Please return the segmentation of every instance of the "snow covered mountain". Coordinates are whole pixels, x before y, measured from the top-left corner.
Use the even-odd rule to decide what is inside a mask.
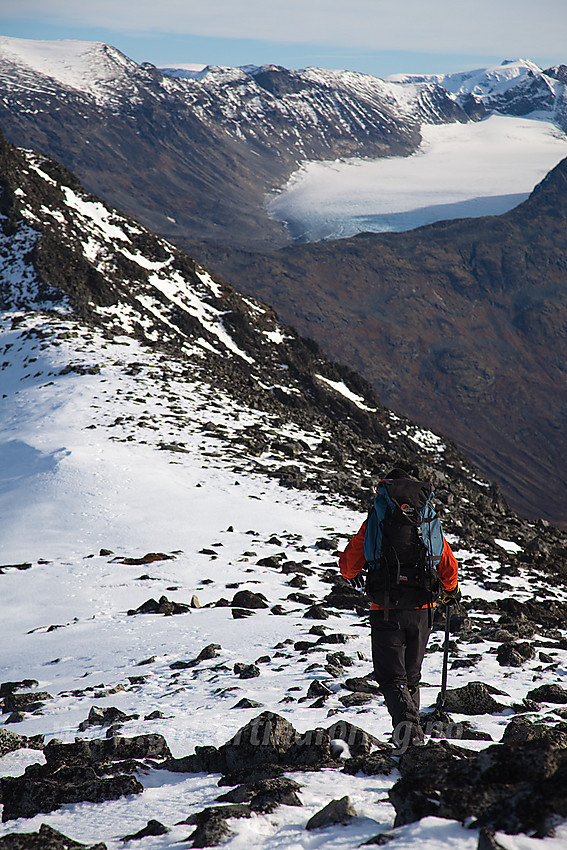
[[[147,849],[227,843],[232,848],[338,848],[370,841],[469,850],[498,830],[496,845],[519,850],[534,832],[550,850],[565,840],[564,764],[567,657],[567,538],[546,524],[521,521],[452,444],[385,409],[365,381],[329,361],[315,345],[303,340],[264,304],[240,294],[170,244],[83,190],[77,179],[51,160],[0,142],[2,241],[0,248],[0,523],[3,614],[0,623],[0,692],[4,722],[0,727],[0,848],[115,850],[137,837]],[[444,527],[462,564],[461,583],[467,605],[454,611],[448,702],[453,722],[435,727],[454,737],[394,760],[388,743],[389,717],[371,678],[365,597],[337,578],[336,553],[359,525],[375,477],[400,457],[407,467],[434,480]],[[424,723],[431,726],[442,660],[439,620],[424,667]],[[315,815],[335,799],[335,814]]]
[[[139,65],[114,48],[102,43],[66,41],[42,42],[0,37],[0,125],[9,141],[44,151],[78,174],[88,188],[133,215],[155,231],[186,243],[205,240],[251,248],[279,245],[287,239],[283,227],[267,217],[264,205],[265,194],[280,187],[303,162],[351,157],[377,157],[412,154],[421,143],[420,125],[475,121],[492,114],[539,116],[567,130],[565,75],[561,67],[544,70],[524,59],[466,73],[424,77],[401,75],[385,80],[358,73],[311,68],[297,71],[271,65],[236,68],[208,67],[200,71]]]
[[[494,112],[502,114],[521,116],[534,113],[542,113],[549,117],[563,130],[567,130],[567,99],[565,85],[565,75],[566,69],[563,65],[543,70],[530,60],[505,61],[499,65],[466,72],[426,76],[398,75],[391,80],[403,85],[411,84],[436,83],[453,95],[461,107],[470,115],[479,118]]]
[[[419,147],[423,123],[476,121],[497,109],[496,121],[507,121],[506,115],[527,115],[526,122],[564,127],[566,73],[563,66],[543,71],[528,61],[507,62],[493,68],[442,77],[379,79],[346,71],[290,70],[273,66],[234,69],[210,68],[189,74],[137,64],[109,45],[78,42],[33,42],[5,38],[0,40],[0,124],[9,140],[51,155],[78,174],[86,187],[219,271],[237,287],[254,295],[269,290],[274,280],[282,281],[268,299],[294,326],[299,315],[304,334],[336,344],[342,357],[347,348],[334,340],[334,326],[305,283],[290,296],[291,283],[299,273],[306,282],[311,277],[293,265],[297,254],[274,249],[289,242],[284,226],[267,215],[266,192],[282,185],[302,161],[354,156],[377,157],[387,154],[411,154]],[[519,389],[520,395],[529,394],[528,419],[540,423],[545,430],[528,448],[529,459],[516,476],[517,450],[501,452],[502,428],[493,421],[494,404],[507,422],[509,407],[498,392],[495,398],[477,397],[471,410],[468,400],[471,388],[496,387],[486,376],[494,372],[480,370],[471,340],[459,372],[451,348],[449,381],[456,383],[446,417],[447,393],[441,406],[434,395],[446,384],[444,349],[423,367],[436,389],[423,391],[418,413],[435,428],[451,427],[451,438],[460,440],[499,477],[517,506],[535,516],[531,480],[543,481],[536,445],[555,446],[558,432],[554,417],[532,399],[547,396],[531,376]],[[390,404],[409,412],[403,389],[414,399],[413,386],[404,370],[395,374],[396,357],[376,358],[366,344],[367,327],[374,327],[382,345],[379,322],[372,314],[364,333],[362,357],[356,351],[349,363],[374,381],[380,393],[391,392]],[[373,288],[375,279],[358,241],[356,266],[345,270],[356,287]],[[521,415],[504,429],[505,439],[527,451]],[[458,244],[450,244],[448,252],[465,277],[470,273],[469,257],[461,255]],[[404,339],[405,311],[396,307],[393,340]],[[556,331],[560,324],[555,313],[529,332]],[[338,292],[341,310],[337,326],[345,329],[350,301]],[[459,298],[460,271],[449,279],[449,298]],[[537,286],[546,289],[545,266],[536,262]],[[490,267],[485,294],[499,277],[499,265]],[[547,235],[545,229],[529,236],[546,244]],[[563,503],[554,485],[552,510]],[[511,181],[502,192],[519,200]],[[317,247],[307,258],[307,268],[314,268]],[[428,194],[427,205],[435,205],[435,185]],[[524,352],[529,359],[535,349],[531,338]],[[463,331],[460,327],[456,347],[462,349]],[[486,417],[491,422],[487,448]],[[404,286],[410,273],[402,266]],[[487,174],[479,184],[492,184]]]
[[[37,42],[0,38],[0,125],[9,141],[45,151],[78,174],[88,187],[162,234],[251,244],[284,238],[281,226],[269,222],[262,206],[265,193],[285,180],[302,159],[412,152],[420,141],[417,118],[400,109],[385,84],[376,81],[373,90],[346,84],[339,87],[323,73],[298,73],[279,68],[249,69],[210,69],[196,80],[164,75],[148,64],[138,65],[107,44],[76,42]],[[434,86],[452,112],[456,108],[443,89]]]

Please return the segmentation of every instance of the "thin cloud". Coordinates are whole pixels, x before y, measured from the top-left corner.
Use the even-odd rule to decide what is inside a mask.
[[[340,45],[344,48],[436,52],[521,55],[554,54],[561,55],[565,49],[565,33],[567,29],[567,3],[563,0],[475,0],[401,0],[393,4],[392,0],[306,0],[249,0],[245,3],[236,3],[232,0],[191,0],[162,0],[158,3],[135,0],[91,0],[84,4],[71,0],[19,0],[3,17],[46,21],[64,26],[95,27],[130,33],[170,33],[221,38],[250,39],[301,44]]]

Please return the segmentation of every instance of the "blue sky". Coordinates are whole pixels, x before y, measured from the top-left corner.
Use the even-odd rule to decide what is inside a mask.
[[[157,65],[196,64],[236,65],[273,63],[292,68],[311,66],[352,69],[381,76],[396,73],[440,73],[471,68],[515,58],[529,58],[543,67],[567,61],[567,0],[421,0],[248,0],[244,3],[235,0],[89,0],[0,0],[0,35],[37,39],[69,38],[110,43],[138,62],[149,61]]]

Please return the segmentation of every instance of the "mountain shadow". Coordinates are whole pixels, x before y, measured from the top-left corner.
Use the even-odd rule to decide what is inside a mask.
[[[358,371],[373,384],[383,402],[454,440],[473,457],[486,474],[500,482],[511,505],[524,516],[541,516],[558,523],[567,523],[566,411],[567,403],[567,158],[545,177],[525,202],[505,215],[440,222],[405,233],[363,234],[345,240],[287,247],[267,255],[192,244],[192,252],[239,287],[274,305],[281,317],[321,344],[330,355]]]

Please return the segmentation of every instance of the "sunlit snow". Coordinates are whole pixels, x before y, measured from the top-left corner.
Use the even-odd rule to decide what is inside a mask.
[[[524,200],[535,186],[567,153],[567,136],[549,120],[493,115],[480,123],[427,125],[422,128],[423,144],[411,157],[394,157],[376,160],[355,159],[308,163],[295,173],[281,192],[268,201],[268,212],[276,219],[287,222],[291,236],[301,242],[348,237],[363,231],[379,232],[407,230],[439,220],[504,213]]]

